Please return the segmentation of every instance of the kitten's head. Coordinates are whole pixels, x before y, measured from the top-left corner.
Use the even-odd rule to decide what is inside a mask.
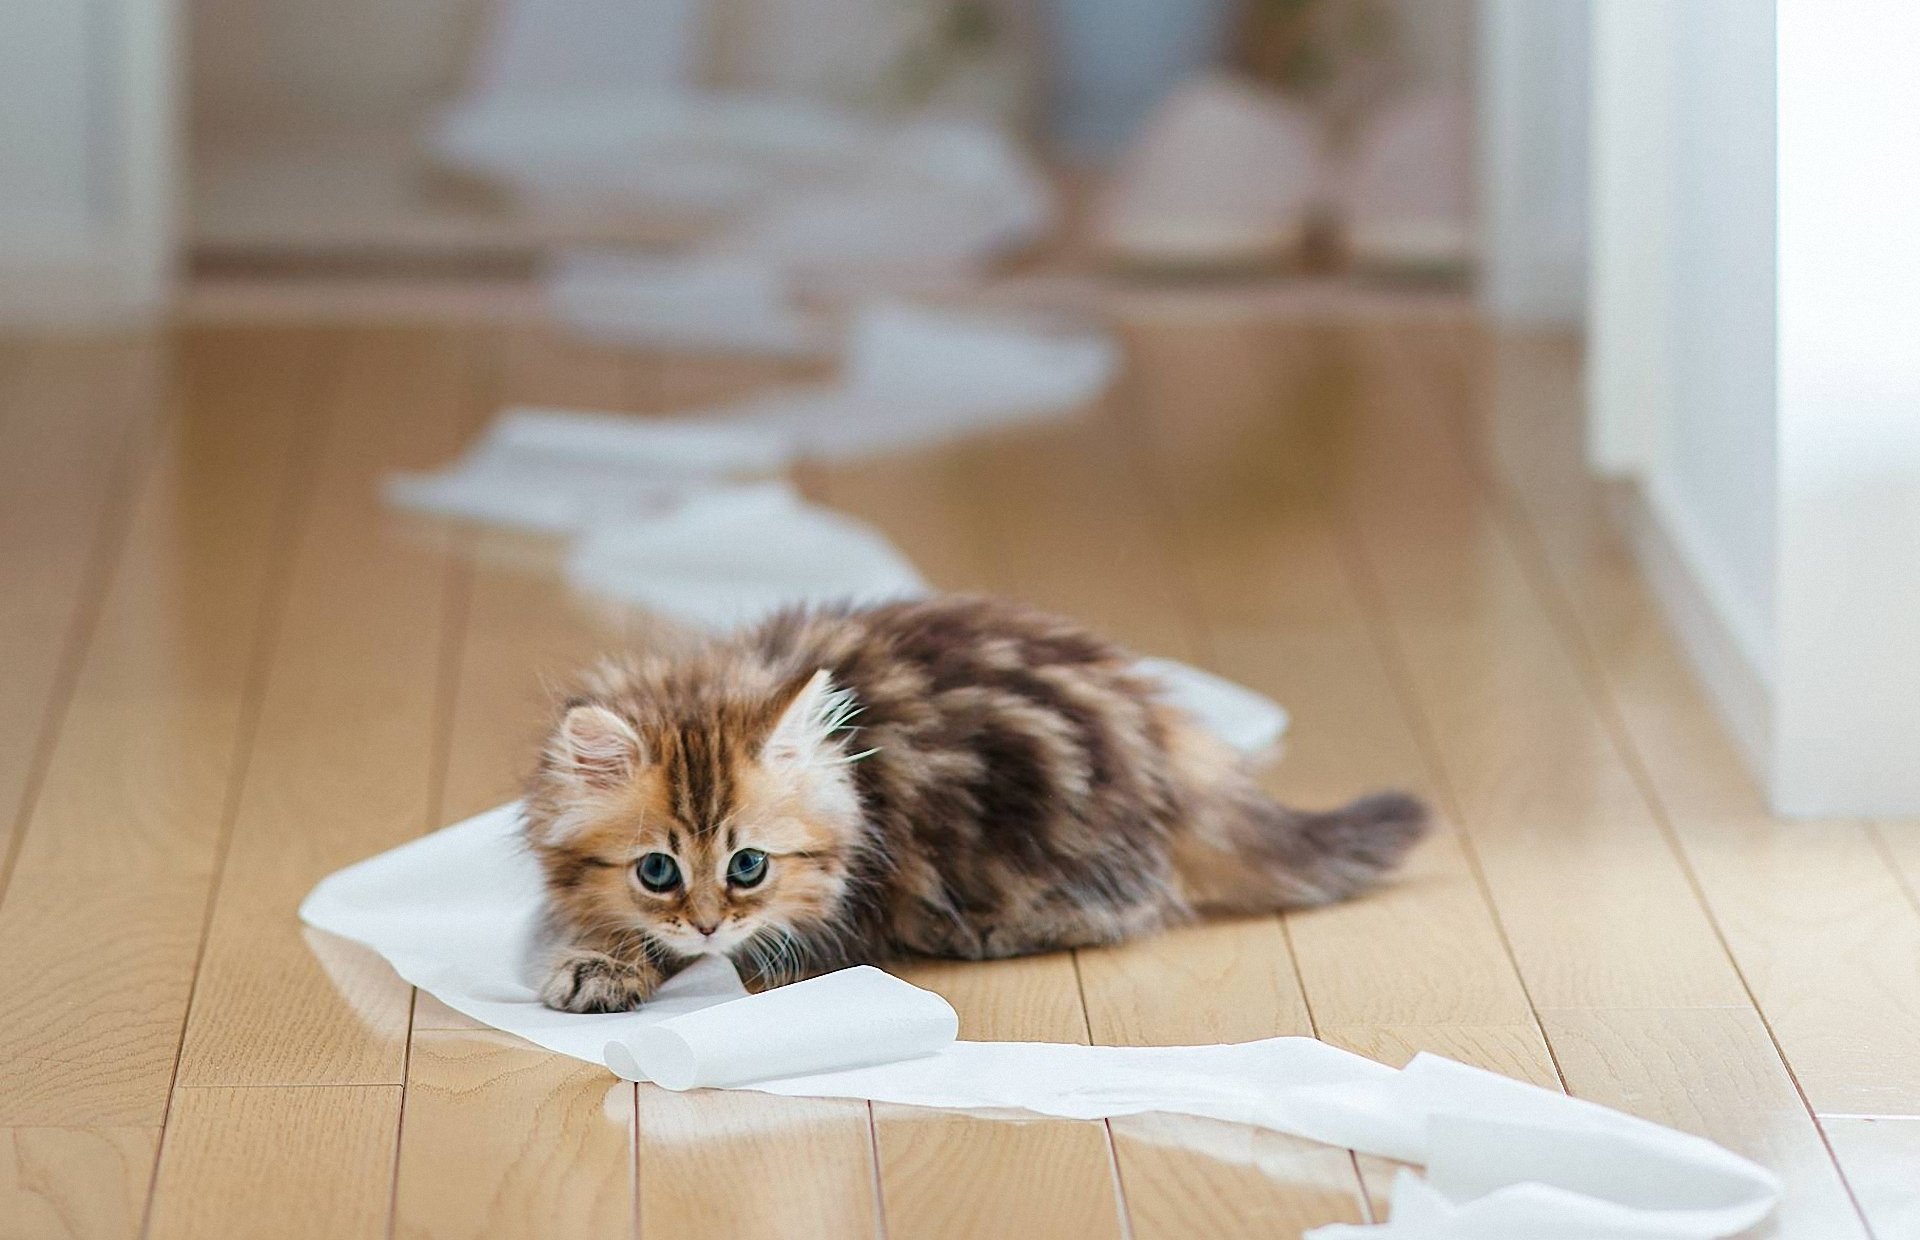
[[[771,972],[785,932],[796,934],[837,921],[862,839],[860,809],[843,740],[854,705],[823,671],[796,678],[769,693],[666,680],[571,703],[551,734],[527,804],[528,836],[545,868],[550,902],[570,927],[620,942],[636,935],[681,956],[728,953],[752,970]]]

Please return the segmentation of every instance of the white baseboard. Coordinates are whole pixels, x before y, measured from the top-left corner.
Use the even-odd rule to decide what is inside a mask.
[[[1750,652],[1751,638],[1746,641],[1706,583],[1708,577],[1687,551],[1685,537],[1677,537],[1638,484],[1628,483],[1614,491],[1616,513],[1636,560],[1668,624],[1707,691],[1754,778],[1763,789],[1771,784],[1773,696],[1768,676]]]

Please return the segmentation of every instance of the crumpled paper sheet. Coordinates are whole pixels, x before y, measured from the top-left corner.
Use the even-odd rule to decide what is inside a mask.
[[[768,393],[733,405],[724,416],[752,432],[787,437],[799,456],[841,462],[923,447],[1004,428],[1072,414],[1103,394],[1119,369],[1118,347],[1106,334],[1063,324],[1044,316],[980,315],[882,302],[858,314],[850,330],[844,376],[838,384]]]
[[[552,1012],[538,1003],[535,947],[542,900],[538,868],[519,840],[517,806],[507,805],[347,868],[321,881],[300,909],[309,925],[362,943],[384,956],[401,976],[471,1018],[637,1079],[653,1064],[675,1086],[726,1085],[791,1096],[855,1098],[933,1107],[1016,1109],[1081,1120],[1156,1111],[1250,1124],[1427,1167],[1424,1181],[1405,1172],[1395,1184],[1392,1221],[1383,1226],[1331,1225],[1309,1234],[1319,1240],[1695,1240],[1733,1235],[1766,1217],[1780,1193],[1772,1173],[1705,1140],[1434,1056],[1422,1055],[1399,1071],[1304,1037],[1196,1047],[1122,1047],[957,1041],[945,1001],[872,970],[854,970],[749,997],[724,958],[705,959],[676,976],[638,1013],[581,1015]]]
[[[534,468],[493,470],[517,424],[503,420],[495,436],[451,476],[425,482],[438,506],[457,503],[464,516],[490,516],[545,530],[563,530],[590,512],[599,515],[572,544],[566,560],[566,578],[577,590],[642,608],[704,631],[721,632],[748,625],[794,604],[873,603],[924,596],[932,592],[911,563],[876,528],[809,502],[783,480],[682,490],[679,482],[605,487],[608,453],[593,453],[602,425],[590,415],[564,415],[536,423],[561,433],[590,463],[575,471],[553,454],[534,452]],[[1289,721],[1285,710],[1262,694],[1172,659],[1141,658],[1137,666],[1162,686],[1163,696],[1255,762],[1272,761]],[[666,427],[659,441],[686,460],[714,460],[713,447],[695,428]],[[404,500],[413,481],[400,478],[392,484]]]
[[[957,117],[883,121],[818,103],[661,88],[496,92],[463,102],[444,113],[428,132],[428,145],[442,161],[510,186],[529,201],[565,213],[656,211],[720,222],[674,256],[600,249],[560,254],[542,283],[558,321],[585,336],[628,343],[790,356],[821,353],[833,344],[823,316],[803,309],[796,288],[812,280],[826,287],[895,287],[935,276],[964,277],[1047,234],[1058,216],[1053,187],[1026,153],[996,125]]]
[[[514,408],[501,414],[458,463],[436,471],[390,474],[384,487],[387,500],[405,509],[551,534],[574,534],[605,524],[655,518],[672,511],[698,488],[709,487],[718,479],[764,475],[780,470],[793,458],[790,438],[719,419],[685,418],[641,419],[617,414]]]
[[[917,570],[877,529],[807,501],[785,481],[737,482],[765,476],[802,457],[839,460],[897,451],[1072,411],[1104,391],[1119,361],[1112,340],[1095,332],[1040,330],[1024,321],[882,306],[856,324],[847,377],[838,384],[766,394],[712,412],[645,418],[598,413],[518,409],[505,412],[459,462],[434,472],[396,474],[386,481],[389,501],[414,510],[574,537],[565,568],[569,582],[585,592],[643,607],[708,631],[725,631],[798,603],[877,602],[929,593]],[[1147,658],[1140,665],[1165,686],[1167,698],[1255,760],[1270,759],[1288,722],[1284,710],[1260,694],[1181,663]]]
[[[505,185],[534,202],[600,202],[628,209],[655,207],[669,210],[732,211],[758,205],[801,184],[821,183],[857,175],[865,168],[886,134],[883,124],[819,102],[694,91],[675,84],[497,91],[456,102],[433,119],[424,137],[428,149],[440,162]]]
[[[1138,658],[1136,667],[1158,681],[1164,688],[1163,699],[1203,722],[1208,729],[1255,762],[1269,762],[1278,759],[1281,740],[1290,722],[1287,712],[1271,699],[1226,678],[1177,661],[1153,657]]]
[[[806,308],[791,278],[753,256],[648,254],[596,249],[568,249],[553,256],[545,265],[542,282],[547,307],[556,321],[579,336],[611,344],[643,343],[654,348],[788,358],[829,356],[841,345],[837,325],[829,315]]]
[[[806,501],[784,482],[699,490],[656,518],[593,526],[573,546],[565,568],[569,582],[583,591],[626,602],[703,629],[721,631],[749,624],[797,602],[874,603],[924,595],[929,589],[910,562],[878,531],[864,523]]]

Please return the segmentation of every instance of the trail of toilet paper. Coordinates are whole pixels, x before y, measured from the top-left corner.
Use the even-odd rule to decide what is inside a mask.
[[[518,835],[518,806],[507,805],[342,870],[319,883],[300,909],[310,926],[365,944],[386,958],[401,976],[464,1014],[558,1052],[673,1088],[731,1087],[792,1096],[853,1098],[932,1107],[1013,1109],[1082,1120],[1157,1111],[1249,1124],[1427,1167],[1425,1180],[1404,1174],[1394,1189],[1392,1222],[1382,1227],[1331,1226],[1310,1234],[1321,1240],[1574,1240],[1698,1240],[1735,1234],[1767,1216],[1779,1194],[1770,1172],[1705,1140],[1437,1057],[1423,1054],[1399,1071],[1304,1037],[1191,1047],[1123,1047],[959,1041],[954,1013],[944,999],[870,967],[859,967],[750,997],[725,959],[707,958],[677,975],[639,1012],[595,1015],[557,1014],[537,1002],[540,874]]]
[[[461,461],[439,471],[392,475],[386,496],[399,507],[571,537],[565,575],[577,589],[643,608],[706,631],[725,632],[795,604],[881,601],[925,595],[930,586],[878,529],[805,500],[788,481],[766,478],[800,456],[841,459],[908,449],[1014,422],[1063,413],[1099,394],[1117,363],[1110,340],[1072,331],[1050,334],[991,320],[897,308],[866,317],[858,330],[849,379],[841,385],[766,395],[709,413],[649,419],[588,412],[518,409],[505,412]],[[1140,666],[1162,686],[1166,697],[1251,758],[1270,759],[1288,723],[1285,711],[1261,694],[1173,660],[1143,659]]]
[[[578,589],[646,609],[699,629],[719,633],[753,623],[795,604],[875,603],[924,596],[932,591],[910,562],[879,531],[842,514],[808,503],[784,481],[698,490],[664,504],[659,514],[596,525],[574,543],[566,562],[567,580]],[[1163,700],[1180,709],[1254,761],[1272,760],[1289,722],[1286,711],[1271,699],[1226,679],[1171,659],[1139,658],[1136,666],[1159,686]]]
[[[508,187],[534,209],[589,235],[618,236],[618,222],[639,215],[693,236],[691,246],[672,252],[597,247],[562,250],[542,276],[549,307],[561,325],[592,338],[653,346],[781,356],[825,355],[836,345],[829,319],[807,303],[823,293],[915,284],[928,276],[965,276],[1047,233],[1058,215],[1050,181],[1002,127],[981,120],[927,115],[893,121],[803,100],[695,90],[670,80],[592,85],[551,82],[537,90],[496,83],[447,108],[427,129],[426,145],[440,160]],[[507,53],[543,29],[516,6]]]
[[[722,631],[759,620],[797,602],[873,603],[924,595],[930,590],[909,561],[878,531],[847,516],[808,503],[784,482],[695,491],[678,506],[653,519],[601,524],[576,541],[565,565],[569,583],[588,592],[630,603],[703,629]]]
[[[764,262],[748,257],[713,255],[689,257],[580,248],[560,252],[547,262],[542,283],[550,312],[561,325],[586,338],[614,344],[644,344],[653,348],[793,358],[829,355],[840,343],[829,318],[802,306],[790,279]]]
[[[1118,349],[1109,337],[1039,318],[986,317],[882,303],[863,311],[853,324],[843,378],[829,384],[786,387],[719,408],[648,418],[553,410],[517,409],[506,411],[462,460],[442,470],[394,475],[387,484],[390,501],[415,510],[555,532],[577,532],[597,524],[659,513],[673,498],[720,481],[774,471],[802,458],[843,461],[918,448],[996,429],[1069,414],[1100,395],[1118,370]]]
[[[929,276],[966,276],[1048,232],[1058,214],[1050,181],[1000,125],[957,116],[892,119],[803,100],[696,90],[668,77],[646,82],[546,83],[539,90],[507,82],[488,83],[438,116],[423,136],[439,160],[507,187],[563,231],[617,238],[620,221],[652,217],[656,228],[692,234],[690,245],[672,252],[603,246],[563,249],[548,263],[542,280],[550,310],[561,325],[591,338],[652,346],[775,356],[826,355],[837,346],[831,318],[810,302],[825,294],[843,311],[850,290],[910,286]],[[513,53],[555,23],[534,21],[516,4],[501,53]]]
[[[984,121],[925,115],[896,121],[790,97],[689,90],[664,84],[651,87],[498,91],[461,101],[434,118],[423,137],[439,161],[507,186],[537,207],[595,205],[627,212],[697,212],[710,223],[695,252],[754,256],[783,267],[871,262],[957,265],[982,263],[1044,234],[1057,214],[1050,181],[1002,127]]]

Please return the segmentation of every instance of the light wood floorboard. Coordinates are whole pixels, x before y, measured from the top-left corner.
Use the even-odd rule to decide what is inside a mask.
[[[400,1086],[210,1087],[180,1089],[168,1124],[147,1234],[152,1240],[251,1240],[266,1236],[296,1240],[376,1240],[386,1234],[393,1169],[393,1132],[401,1100]]]
[[[1822,1117],[1829,1143],[1865,1218],[1878,1240],[1899,1240],[1920,1235],[1920,1119],[1905,1116],[1888,1118]]]
[[[556,1057],[483,1027],[420,993],[414,1002],[393,1209],[393,1235],[422,1238],[593,1237],[630,1235],[634,1216],[634,1089],[589,1066]],[[445,701],[444,778],[437,791],[436,822],[467,817],[514,797],[560,679],[620,638],[617,626],[603,623],[553,585],[557,548],[552,542],[464,528],[455,535],[462,565],[449,656],[452,685]],[[567,346],[543,333],[515,333],[483,342],[490,359],[478,378],[487,415],[501,401],[621,409],[625,380],[620,360],[602,351]]]
[[[618,1236],[630,1230],[633,1208],[633,1088],[593,1065],[559,1057],[492,1030],[416,1030],[409,1058],[394,1207],[394,1235],[422,1239]]]
[[[1143,454],[1179,532],[1215,669],[1286,702],[1294,722],[1270,784],[1281,798],[1310,808],[1336,804],[1362,791],[1394,786],[1423,794],[1440,813],[1435,831],[1396,880],[1368,900],[1292,914],[1286,926],[1320,1036],[1369,1042],[1402,1040],[1414,1029],[1432,1029],[1435,1049],[1458,1055],[1479,1029],[1523,1030],[1535,1025],[1529,1001],[1478,880],[1472,850],[1452,820],[1457,817],[1381,647],[1378,624],[1345,561],[1339,528],[1314,482],[1316,420],[1349,416],[1287,383],[1302,342],[1272,331],[1235,333],[1215,329],[1143,333],[1134,342],[1142,373],[1138,402]],[[1525,1076],[1551,1082],[1555,1075],[1536,1034]],[[1262,359],[1262,365],[1234,367],[1235,357]]]
[[[1481,402],[1446,384],[1447,370],[1422,349],[1451,328],[1363,340],[1379,357],[1381,421],[1395,431],[1398,450],[1418,455],[1428,516],[1471,528],[1476,564],[1498,567],[1478,584],[1497,583],[1498,633],[1515,640],[1501,666],[1479,672],[1473,687],[1523,669],[1531,690],[1519,704],[1503,689],[1481,690],[1490,709],[1469,725],[1510,716],[1514,727],[1575,729],[1587,786],[1569,799],[1565,779],[1544,794],[1529,775],[1514,785],[1515,761],[1487,771],[1490,810],[1571,816],[1582,828],[1558,833],[1602,879],[1617,873],[1623,885],[1589,910],[1614,943],[1706,962],[1688,979],[1617,966],[1598,976],[1569,975],[1579,986],[1535,987],[1549,1039],[1571,1090],[1671,1122],[1744,1149],[1777,1168],[1786,1184],[1791,1206],[1757,1235],[1864,1234],[1789,1060],[1782,1055],[1750,966],[1741,968],[1740,943],[1702,893],[1696,856],[1675,833],[1661,797],[1643,779],[1642,754],[1617,727],[1606,686],[1596,677],[1581,633],[1553,580],[1536,531],[1505,506],[1504,491],[1473,465],[1472,413],[1488,414]],[[1603,1041],[1595,1030],[1624,1028],[1653,1039],[1679,1064],[1655,1088],[1635,1090],[1620,1056],[1590,1055],[1580,1084],[1568,1057]],[[1459,602],[1460,592],[1423,578],[1388,538],[1367,545],[1365,512],[1359,517],[1364,551],[1380,566],[1383,595],[1402,589],[1416,602]],[[1652,913],[1626,885],[1635,869],[1668,889],[1654,925],[1623,925],[1619,918]],[[1728,1083],[1727,1088],[1692,1087],[1709,1059]],[[1432,628],[1408,626],[1409,660],[1421,671],[1420,641]],[[1553,417],[1554,404],[1541,394],[1527,405],[1530,420]],[[1640,842],[1634,858],[1621,867],[1614,856],[1622,837]],[[1597,831],[1585,830],[1586,814],[1605,805],[1610,812]],[[1549,732],[1529,746],[1547,757],[1556,751]],[[1641,1052],[1633,1066],[1650,1071],[1661,1062]],[[1776,905],[1764,917],[1785,920],[1791,911]],[[1492,742],[1478,756],[1485,761],[1503,747]],[[1453,670],[1432,659],[1435,680]],[[1633,939],[1657,926],[1662,939]]]
[[[161,1132],[158,1127],[105,1128],[0,1128],[0,1235],[10,1240],[120,1240],[139,1233]]]
[[[937,1237],[992,1233],[1118,1236],[1121,1228],[1111,1138],[1104,1124],[1030,1118],[1013,1125],[972,1116],[929,1114],[898,1106],[874,1107],[882,1202],[890,1236]],[[959,445],[935,458],[909,458],[814,471],[808,483],[826,501],[883,529],[936,586],[948,590],[1009,592],[1000,554],[1022,554],[994,541],[989,530],[1010,490],[998,490],[1002,471],[1019,468],[1019,459],[1050,432]],[[968,966],[933,964],[907,967],[902,974],[947,996],[960,1015],[963,1038],[1088,1042],[1087,1015],[1072,955],[1062,954]],[[1032,1176],[1043,1174],[1054,1187],[1047,1193],[1034,1192]]]
[[[1444,355],[1422,367],[1465,379],[1470,366],[1487,390],[1479,399],[1457,398],[1463,428],[1477,439],[1523,547],[1535,552],[1608,716],[1655,805],[1674,835],[1748,987],[1816,1112],[1920,1115],[1920,1061],[1891,1066],[1870,1053],[1874,1039],[1920,1045],[1920,916],[1873,823],[1827,821],[1783,822],[1772,817],[1719,722],[1697,692],[1608,514],[1611,496],[1585,476],[1568,447],[1578,416],[1578,360],[1562,343],[1519,339],[1500,343],[1413,337],[1401,347],[1460,348],[1450,368]]]
[[[299,902],[320,878],[352,861],[397,845],[438,824],[433,794],[441,758],[442,648],[453,626],[454,572],[446,530],[389,521],[380,499],[380,481],[389,468],[423,468],[451,455],[478,419],[469,346],[442,332],[354,334],[339,341],[337,381],[327,387],[328,431],[313,470],[313,501],[290,553],[290,582],[187,1026],[178,1079],[181,1085],[402,1084],[411,991],[372,953],[306,930],[296,921]]]
[[[260,663],[283,578],[277,569],[307,490],[300,475],[311,445],[313,341],[297,334],[238,332],[197,334],[181,347],[176,411],[132,501],[131,535],[110,582],[0,909],[0,982],[9,998],[0,1020],[0,1125],[149,1126],[163,1121],[211,882],[258,691]]]
[[[26,812],[110,565],[125,535],[125,501],[141,456],[162,414],[162,349],[152,340],[83,341],[45,340],[0,347],[0,684],[7,688],[0,700],[0,887],[4,887],[20,819]]]

